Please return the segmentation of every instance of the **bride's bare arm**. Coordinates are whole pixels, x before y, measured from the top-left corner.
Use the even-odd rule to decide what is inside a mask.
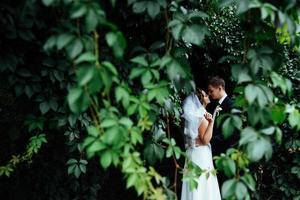
[[[198,136],[201,141],[201,143],[205,145],[209,143],[212,137],[213,131],[214,120],[213,120],[211,116],[204,118],[201,123],[198,129]]]

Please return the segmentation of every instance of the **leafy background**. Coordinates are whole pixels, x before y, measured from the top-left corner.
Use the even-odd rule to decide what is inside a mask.
[[[216,158],[216,167],[219,173],[224,173],[228,179],[222,186],[223,199],[299,199],[299,131],[300,127],[299,100],[299,31],[299,4],[295,1],[180,1],[136,0],[122,1],[24,0],[1,2],[0,79],[0,126],[1,134],[0,185],[2,189],[0,195],[4,199],[176,199],[180,192],[184,161],[180,107],[182,98],[196,87],[206,88],[208,76],[219,75],[226,79],[228,93],[234,97],[236,107],[240,113],[223,116],[222,126],[225,137],[231,137],[234,133],[240,136],[239,145]],[[189,181],[191,188],[196,187],[195,179],[202,174],[213,176],[214,172],[208,172],[190,163],[188,173],[184,173],[184,180]]]

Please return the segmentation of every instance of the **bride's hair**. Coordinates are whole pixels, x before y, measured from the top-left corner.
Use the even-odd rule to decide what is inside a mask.
[[[199,100],[202,105],[204,104],[204,96],[202,92],[203,91],[205,91],[203,89],[199,88],[197,88],[196,93],[197,97],[198,95]]]

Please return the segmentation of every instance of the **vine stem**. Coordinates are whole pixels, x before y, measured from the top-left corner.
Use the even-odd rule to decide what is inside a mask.
[[[174,176],[174,182],[172,186],[173,188],[174,186],[174,191],[176,195],[177,193],[177,181],[178,173],[178,169],[181,168],[179,164],[178,164],[174,154],[174,152],[172,156],[175,167]],[[168,112],[166,117],[167,123],[167,134],[169,139],[171,138],[170,125]]]
[[[169,18],[167,11],[167,9],[165,9],[164,13],[166,22],[166,26],[168,27],[166,31],[166,41],[165,50],[168,55],[172,47],[172,37],[170,37],[170,30],[168,26]]]
[[[100,67],[101,66],[99,62],[99,43],[98,45],[99,39],[99,33],[96,31],[94,31],[93,34],[94,34],[95,46],[94,45],[95,50],[96,64],[95,62],[96,66],[96,67]]]
[[[166,53],[169,54],[172,47],[172,37],[170,37],[170,30],[168,26],[169,21],[169,17],[167,11],[167,9],[165,9],[164,13],[166,22],[166,26],[168,27],[166,31],[166,35],[165,38],[166,42],[165,49]],[[171,188],[174,187],[174,191],[176,195],[177,193],[177,185],[178,173],[178,169],[180,169],[181,168],[179,164],[178,164],[174,154],[173,152],[172,159],[173,157],[173,162],[175,166],[174,177],[174,182]],[[167,133],[169,140],[171,137],[170,125],[168,112],[165,113],[167,113],[166,117],[167,123]],[[176,198],[177,200],[177,195]]]

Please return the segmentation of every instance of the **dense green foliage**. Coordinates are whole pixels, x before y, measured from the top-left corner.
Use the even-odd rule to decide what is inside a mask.
[[[183,179],[190,182],[191,189],[197,186],[195,180],[200,174],[215,175],[216,171],[205,171],[189,162],[187,171],[183,172],[181,161],[185,151],[176,144],[182,143],[180,134],[175,127],[180,127],[181,92],[187,94],[199,86],[204,87],[208,76],[230,74],[232,78],[224,77],[229,84],[228,89],[235,96],[235,105],[240,114],[232,113],[222,117],[219,123],[223,128],[224,137],[231,137],[233,133],[240,133],[239,145],[218,157],[216,161],[217,170],[229,178],[222,186],[223,199],[300,199],[300,192],[298,188],[300,178],[299,157],[300,140],[299,81],[300,10],[296,1],[264,2],[256,0],[234,1],[199,1],[137,0],[119,1],[57,0],[21,0],[13,2],[5,1],[0,4],[1,44],[0,68],[1,74],[0,102],[1,126],[1,156],[0,163],[1,189],[6,182],[7,193],[0,194],[11,198],[40,199],[95,199],[99,198],[109,199],[101,189],[104,184],[113,187],[107,179],[109,172],[121,173],[126,183],[120,187],[133,188],[142,199],[175,199],[180,185],[179,174],[183,173]],[[161,169],[156,163],[170,161],[168,170],[174,170],[174,176]],[[36,190],[31,190],[27,187],[18,194],[11,194],[29,180]],[[21,176],[26,176],[25,181],[12,186]],[[26,194],[27,188],[32,192]]]

